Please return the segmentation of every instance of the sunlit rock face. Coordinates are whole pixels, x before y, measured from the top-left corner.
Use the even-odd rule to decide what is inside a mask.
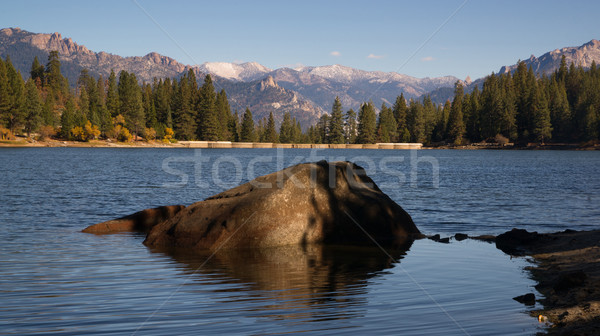
[[[149,247],[181,247],[200,250],[215,250],[225,248],[269,247],[287,245],[304,245],[312,243],[347,244],[359,245],[364,244],[402,244],[421,235],[411,218],[405,211],[378,188],[361,167],[349,162],[321,162],[300,164],[259,178],[189,206],[168,220],[153,227],[144,242]]]

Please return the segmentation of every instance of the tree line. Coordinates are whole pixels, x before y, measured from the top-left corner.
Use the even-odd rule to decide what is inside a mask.
[[[484,80],[481,92],[477,86],[468,94],[460,82],[456,82],[453,99],[436,105],[427,95],[421,100],[406,100],[401,93],[392,106],[382,105],[378,111],[371,101],[363,103],[356,113],[352,108],[345,112],[338,96],[333,103],[331,113],[322,115],[318,122],[303,132],[300,123],[288,113],[284,114],[282,123],[277,130],[273,113],[255,123],[251,112],[247,107],[241,116],[232,111],[225,91],[216,92],[210,75],[206,75],[200,87],[192,69],[178,79],[154,79],[152,83],[139,83],[135,74],[122,71],[117,74],[113,71],[107,79],[92,77],[86,69],[82,70],[75,87],[71,89],[66,78],[62,75],[58,53],[54,51],[49,54],[47,65],[42,65],[35,57],[27,82],[14,67],[9,57],[0,61],[0,138],[5,139],[17,134],[37,133],[41,138],[55,136],[64,139],[85,141],[100,138],[128,141],[134,138],[159,139],[165,141],[190,140],[342,144],[346,143],[417,142],[428,144],[462,144],[485,141],[543,142],[596,142],[600,133],[600,71],[594,62],[587,71],[572,64],[568,67],[563,55],[559,69],[549,76],[536,77],[532,69],[520,61],[515,72],[497,75],[493,73]]]
[[[165,141],[187,140],[230,141],[301,142],[307,140],[301,130],[300,123],[287,112],[280,127],[276,129],[273,114],[255,124],[251,111],[247,107],[242,116],[232,111],[225,91],[216,92],[210,75],[206,75],[200,87],[195,74],[191,69],[178,79],[154,79],[152,83],[139,83],[135,75],[122,70],[117,75],[113,70],[107,80],[101,76],[96,80],[85,68],[81,72],[74,90],[70,89],[68,81],[61,73],[61,66],[58,53],[52,50],[49,55],[47,64],[42,66],[36,56],[31,67],[30,78],[26,81],[14,67],[9,56],[4,60],[0,59],[0,138],[6,139],[25,133],[28,137],[36,131],[41,138],[50,137],[83,141],[101,138],[129,141],[135,137],[148,140],[161,139]]]
[[[420,101],[411,99],[407,102],[403,95],[398,96],[390,108],[384,103],[377,114],[372,102],[362,104],[358,113],[350,109],[344,114],[338,97],[334,101],[331,114],[323,115],[317,125],[308,130],[314,143],[333,143],[416,142],[428,144],[462,144],[482,142],[505,142],[512,141],[520,144],[556,142],[597,142],[600,134],[600,71],[594,61],[588,71],[573,64],[567,66],[564,55],[560,67],[550,76],[536,77],[531,67],[520,61],[514,73],[492,74],[483,81],[482,91],[477,86],[468,94],[460,81],[455,84],[453,99],[442,105],[434,104],[428,95]]]

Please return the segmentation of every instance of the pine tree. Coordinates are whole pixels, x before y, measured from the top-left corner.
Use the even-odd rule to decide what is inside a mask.
[[[328,143],[329,135],[329,122],[330,118],[326,113],[322,115],[317,123],[316,127],[318,132],[318,142],[316,143]],[[294,139],[293,132],[292,134],[292,141],[290,142],[295,142]],[[292,124],[292,132],[294,131],[293,128],[295,126],[293,122]]]
[[[221,134],[220,140],[228,140],[232,138],[232,134],[229,126],[231,122],[232,116],[230,105],[228,101],[227,95],[224,89],[223,89],[217,94],[216,99],[215,108],[217,112],[218,120],[220,124]]]
[[[464,90],[462,85],[460,82],[456,82],[455,87],[455,92],[454,99],[452,103],[448,123],[448,140],[456,144],[462,144],[464,140],[465,128],[463,116],[463,110],[462,103],[464,94]]]
[[[292,129],[292,135],[293,143],[300,143],[302,140],[302,131],[301,127],[300,122],[295,119],[295,116],[292,120],[292,124],[295,126]]]
[[[432,140],[433,130],[436,124],[438,116],[438,110],[431,99],[430,95],[426,95],[423,99],[422,103],[423,105],[424,130],[424,143],[430,144]]]
[[[346,113],[344,117],[344,133],[345,143],[350,144],[355,143],[357,135],[357,117],[356,113],[353,109],[349,109]]]
[[[189,80],[185,76],[180,79],[179,84],[174,79],[173,84],[173,91],[177,93],[173,97],[174,114],[173,115],[173,124],[176,137],[183,140],[192,140],[197,136],[199,129],[197,125],[197,114],[194,105],[192,87]]]
[[[107,109],[111,116],[111,117],[115,117],[120,114],[119,103],[119,97],[117,81],[116,76],[114,70],[111,70],[108,81],[108,86],[106,96],[106,105]]]
[[[279,135],[277,133],[273,114],[271,111],[266,125],[265,135],[265,139],[264,137],[265,142],[276,143],[278,142]]]
[[[451,109],[451,104],[450,100],[447,100],[437,115],[436,124],[432,132],[432,141],[437,142],[441,142],[446,140],[447,136],[448,122]]]
[[[583,119],[582,128],[582,139],[588,141],[597,140],[599,135],[598,130],[598,118],[595,109],[594,105],[589,105],[586,109],[585,115]]]
[[[255,128],[252,114],[248,107],[246,109],[243,118],[240,137],[242,142],[255,142],[256,140]]]
[[[100,75],[96,84],[98,95],[98,108],[97,112],[100,119],[100,123],[99,128],[102,134],[105,136],[109,133],[112,128],[112,119],[110,113],[107,108],[106,103],[106,85],[105,81],[101,75]]]
[[[407,114],[407,126],[411,136],[410,141],[417,143],[421,143],[425,142],[426,137],[425,132],[425,124],[424,110],[423,105],[419,102],[411,99],[408,109]]]
[[[26,97],[25,88],[25,84],[21,75],[14,67],[8,56],[5,61],[6,75],[8,82],[9,107],[8,111],[5,115],[5,122],[7,126],[11,131],[14,134],[22,128],[25,122],[26,113],[25,110]]]
[[[61,70],[61,65],[59,57],[58,51],[50,51],[48,58],[48,62],[46,66],[44,77],[44,82],[49,88],[53,95],[57,103],[62,104],[63,100],[68,96],[68,82],[66,78],[62,75]]]
[[[11,105],[11,90],[6,70],[5,62],[0,57],[0,126],[8,127],[7,120],[9,116]]]
[[[74,101],[72,97],[70,97],[65,104],[65,108],[61,116],[60,125],[61,123],[61,129],[60,133],[61,137],[67,139],[71,139],[71,130],[78,124],[75,109],[76,109]]]
[[[211,141],[222,139],[222,131],[218,113],[216,109],[216,96],[214,86],[213,87],[211,76],[207,74],[204,79],[204,83],[200,89],[198,105],[198,130],[197,134],[200,139]],[[191,69],[189,75],[191,79],[196,78]]]
[[[136,137],[140,136],[142,131],[144,130],[145,120],[141,89],[137,82],[136,76],[132,73],[130,74],[125,71],[121,71],[120,74],[118,87],[120,112],[125,118],[127,126],[135,133]]]
[[[532,105],[533,125],[532,134],[536,140],[543,144],[547,140],[551,139],[552,129],[550,119],[550,112],[548,106],[547,99],[542,89],[536,85],[534,88],[533,97],[534,97]]]
[[[29,78],[25,86],[26,91],[25,120],[25,129],[28,138],[32,132],[36,131],[41,124],[42,104],[41,98],[38,90],[34,80]]]
[[[54,98],[52,94],[47,94],[44,103],[42,110],[42,124],[45,125],[55,126],[57,124],[58,120],[58,119],[55,112],[55,102]]]
[[[481,139],[481,135],[480,116],[481,112],[480,93],[477,85],[473,90],[469,96],[468,103],[468,114],[465,115],[466,123],[466,134],[468,139],[473,142],[479,142]],[[465,99],[465,103],[467,102]]]
[[[229,125],[228,126],[229,132],[231,135],[230,141],[237,142],[241,141],[240,140],[240,133],[239,116],[237,110],[236,110],[233,116],[230,121]]]
[[[401,132],[407,126],[406,123],[406,118],[407,110],[406,101],[402,92],[401,95],[397,97],[395,102],[393,106],[393,114],[396,120],[399,132]]]
[[[35,83],[39,81],[40,85],[43,81],[44,75],[44,66],[40,64],[38,59],[36,55],[32,64],[32,65],[30,73],[31,78],[34,82]]]
[[[344,135],[343,112],[341,103],[339,97],[336,96],[332,108],[332,112],[331,116],[329,120],[329,126],[328,143],[335,144],[341,144],[345,143]]]
[[[292,120],[291,116],[289,112],[285,112],[284,115],[282,123],[280,126],[279,138],[279,142],[282,143],[292,143],[293,141],[293,129],[294,125],[292,124]]]
[[[397,138],[397,124],[391,108],[389,108],[383,103],[380,111],[379,116],[377,127],[377,136],[379,141],[385,143],[396,142]]]
[[[357,143],[364,144],[371,144],[375,143],[376,139],[376,118],[375,109],[372,104],[372,102],[367,103],[362,103],[358,118],[358,130]]]
[[[563,141],[569,141],[572,135],[571,118],[571,110],[568,102],[566,90],[564,85],[564,81],[557,82],[555,77],[551,81],[549,91],[550,89],[550,108],[551,124],[554,126],[552,139]],[[560,69],[558,75],[560,79]]]

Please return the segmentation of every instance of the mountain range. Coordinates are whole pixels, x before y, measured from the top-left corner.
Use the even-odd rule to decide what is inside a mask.
[[[209,62],[198,65],[185,65],[172,58],[152,52],[144,56],[124,57],[104,52],[94,52],[68,38],[62,38],[60,33],[46,34],[33,33],[17,28],[0,29],[0,56],[4,58],[9,55],[15,67],[27,78],[33,59],[37,56],[41,63],[45,62],[50,51],[58,50],[63,73],[74,85],[82,69],[86,68],[92,76],[107,78],[112,69],[116,72],[123,70],[134,73],[140,82],[150,82],[155,78],[177,78],[192,69],[200,82],[206,74],[211,74],[217,89],[226,89],[232,107],[241,113],[248,106],[257,120],[266,117],[272,111],[278,124],[282,121],[284,112],[288,112],[306,127],[315,123],[324,112],[330,112],[334,97],[339,96],[345,109],[353,108],[357,110],[362,102],[372,100],[377,107],[384,103],[391,106],[401,91],[407,99],[420,97],[430,93],[436,102],[443,102],[452,96],[452,87],[459,79],[453,76],[430,78],[417,78],[393,72],[365,71],[340,65],[312,66],[272,69],[255,62],[240,63]],[[537,58],[533,56],[525,61],[538,74],[549,74],[558,67],[563,54],[568,61],[588,68],[592,61],[600,62],[600,41],[593,40],[581,46],[557,49]],[[516,65],[502,67],[498,73],[513,71]],[[469,78],[462,83],[471,84]],[[478,85],[476,80],[471,85]]]

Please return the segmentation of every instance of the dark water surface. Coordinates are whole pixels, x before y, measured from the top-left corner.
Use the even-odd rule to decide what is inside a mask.
[[[142,245],[142,234],[91,235],[78,232],[88,225],[159,205],[190,204],[255,177],[298,162],[342,159],[355,161],[366,168],[379,187],[409,212],[422,232],[446,235],[462,232],[471,234],[500,233],[516,226],[545,232],[566,229],[594,229],[600,225],[600,153],[565,151],[496,151],[284,150],[256,149],[252,150],[126,149],[47,148],[25,149],[0,148],[0,334],[129,334],[149,335],[200,334],[281,334],[289,332],[427,335],[530,335],[539,330],[537,323],[513,297],[535,290],[523,269],[527,260],[510,258],[491,245],[470,240],[445,244],[419,240],[402,250],[382,251],[376,248],[320,247],[285,247],[239,253],[225,252],[212,255],[151,250]]]

